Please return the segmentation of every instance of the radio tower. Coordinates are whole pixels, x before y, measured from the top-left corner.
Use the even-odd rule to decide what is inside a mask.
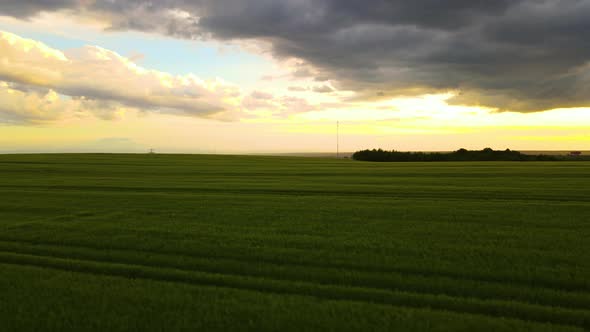
[[[337,121],[337,147],[336,156],[338,160],[339,157],[339,121]]]

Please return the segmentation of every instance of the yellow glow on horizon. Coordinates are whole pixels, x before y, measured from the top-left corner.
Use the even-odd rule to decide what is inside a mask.
[[[410,98],[400,98],[381,103],[370,104],[352,109],[329,109],[305,113],[294,116],[292,120],[297,123],[308,121],[325,121],[358,122],[371,123],[373,127],[395,127],[400,132],[414,130],[418,132],[435,131],[464,133],[484,128],[522,129],[531,128],[550,128],[557,129],[586,127],[590,119],[590,108],[578,108],[558,109],[532,113],[504,112],[499,112],[492,109],[470,106],[450,105],[446,102],[453,94],[442,94]]]

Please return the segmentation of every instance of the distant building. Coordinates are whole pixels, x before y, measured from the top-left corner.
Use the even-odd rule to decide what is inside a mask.
[[[573,151],[568,155],[575,157],[581,156],[582,154],[582,152],[580,151]]]

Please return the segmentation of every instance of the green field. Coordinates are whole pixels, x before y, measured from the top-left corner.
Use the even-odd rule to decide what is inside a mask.
[[[470,163],[372,163],[316,158],[241,156],[145,155],[95,155],[0,155],[0,323],[2,331],[181,331],[225,330],[360,331],[570,331],[590,329],[590,162]]]

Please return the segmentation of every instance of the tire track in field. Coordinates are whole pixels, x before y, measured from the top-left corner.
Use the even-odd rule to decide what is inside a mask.
[[[26,186],[10,185],[0,185],[1,190],[9,189],[21,191],[57,191],[110,192],[141,194],[150,193],[195,193],[202,194],[219,193],[224,194],[301,196],[361,197],[389,198],[394,199],[427,199],[464,200],[476,201],[481,200],[512,201],[516,199],[521,200],[525,197],[527,202],[563,202],[590,203],[589,195],[585,191],[574,197],[556,194],[552,196],[522,192],[509,193],[498,191],[483,193],[479,191],[471,190],[452,192],[442,190],[442,186],[433,188],[441,190],[439,196],[431,194],[433,187],[429,186],[418,192],[401,192],[399,187],[394,187],[399,190],[394,192],[385,191],[381,192],[364,190],[348,191],[325,190],[305,188],[289,189],[265,188],[255,188],[231,189],[207,187],[131,187],[80,185],[76,186],[58,185],[30,185]],[[413,190],[418,187],[412,186]]]
[[[527,303],[544,306],[577,309],[590,307],[590,294],[584,294],[529,287],[525,288],[508,284],[488,282],[458,281],[454,279],[442,277],[427,277],[395,273],[378,275],[360,270],[345,270],[322,267],[322,268],[305,266],[303,271],[301,266],[269,264],[269,263],[253,265],[236,259],[225,259],[172,255],[134,250],[102,250],[90,249],[94,252],[81,252],[80,249],[89,249],[80,246],[61,246],[33,245],[25,248],[22,243],[0,241],[0,251],[66,259],[92,260],[106,263],[127,264],[158,268],[169,268],[195,272],[218,273],[239,276],[246,276],[296,282],[312,282],[324,285],[359,287],[380,290],[401,290],[430,295],[444,295],[485,300],[491,299]],[[149,257],[141,256],[147,253]],[[130,257],[130,253],[136,255]]]
[[[514,287],[521,287],[558,292],[562,292],[590,296],[590,285],[586,282],[576,282],[572,280],[565,284],[559,280],[551,279],[531,279],[504,274],[494,275],[474,272],[467,274],[463,271],[459,272],[447,270],[426,270],[422,268],[416,268],[405,266],[388,267],[353,264],[342,261],[336,261],[317,263],[309,261],[294,260],[283,257],[278,258],[265,255],[259,255],[255,257],[249,257],[236,254],[221,254],[211,251],[195,253],[178,250],[172,250],[160,249],[156,250],[138,249],[123,247],[111,247],[107,248],[97,245],[79,244],[45,241],[33,241],[25,239],[4,238],[0,237],[0,242],[20,244],[27,244],[31,246],[40,246],[65,247],[77,249],[87,249],[102,252],[106,250],[110,252],[145,254],[174,257],[178,258],[193,259],[223,260],[244,263],[258,264],[262,263],[282,267],[294,267],[322,269],[347,270],[352,272],[365,273],[398,274],[426,278],[446,278],[462,282],[467,282],[497,284],[508,284]],[[69,254],[76,252],[72,250]],[[11,250],[16,247],[11,246]]]
[[[343,300],[418,308],[426,308],[463,313],[478,314],[487,316],[513,318],[521,320],[572,326],[586,328],[590,328],[590,313],[586,311],[560,308],[550,308],[536,305],[506,301],[485,301],[474,299],[453,297],[442,295],[428,295],[399,291],[389,291],[352,287],[313,284],[308,282],[288,282],[269,279],[208,273],[204,272],[191,272],[174,269],[154,268],[136,265],[126,264],[107,263],[89,260],[75,260],[0,252],[0,262],[7,264],[38,267],[93,274],[153,280],[158,281],[230,288],[281,294],[310,296],[333,300]]]

